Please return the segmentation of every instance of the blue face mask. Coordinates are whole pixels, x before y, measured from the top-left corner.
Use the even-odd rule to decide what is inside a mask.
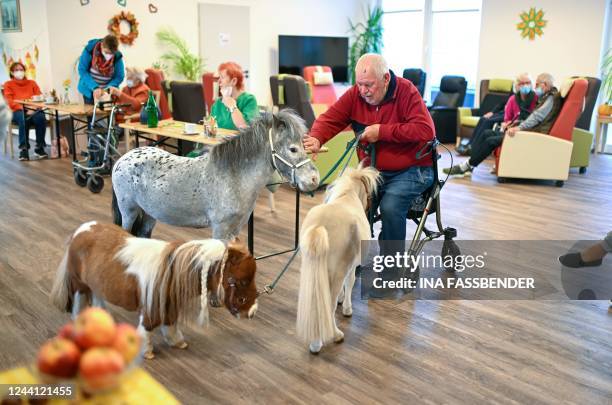
[[[539,87],[536,87],[535,92],[538,97],[541,97],[544,93],[543,89]]]
[[[519,90],[521,94],[526,95],[530,93],[531,91],[532,90],[530,85],[524,85],[520,87]]]

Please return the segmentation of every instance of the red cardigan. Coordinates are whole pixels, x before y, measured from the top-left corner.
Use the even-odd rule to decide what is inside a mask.
[[[391,78],[388,90],[381,104],[377,106],[368,105],[360,96],[357,86],[352,87],[323,114],[317,118],[309,134],[324,144],[351,123],[354,131],[359,132],[369,125],[380,124],[379,140],[376,144],[376,166],[378,170],[393,171],[402,170],[412,166],[428,166],[432,164],[430,154],[427,158],[417,159],[416,155],[427,142],[433,140],[435,136],[434,124],[425,104],[415,86],[408,80],[396,77],[391,71]],[[357,153],[361,161],[368,156],[359,148]]]
[[[27,79],[16,80],[15,78],[4,82],[4,95],[7,102],[12,111],[18,111],[23,109],[23,105],[16,102],[15,100],[20,100],[31,99],[35,95],[41,95],[41,90],[35,81]]]
[[[146,103],[148,96],[149,88],[146,84],[142,83],[135,87],[131,88],[127,86],[123,87],[122,91],[118,98],[118,102],[123,104],[128,103],[132,105],[124,109],[126,115],[130,115],[141,112],[142,104]],[[124,115],[117,116],[118,122],[122,122]]]

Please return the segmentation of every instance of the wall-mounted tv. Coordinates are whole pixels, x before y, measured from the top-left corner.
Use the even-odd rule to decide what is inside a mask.
[[[279,73],[302,75],[302,70],[304,66],[315,65],[325,65],[331,67],[335,82],[348,82],[348,37],[342,37],[297,36],[283,35],[279,35]]]

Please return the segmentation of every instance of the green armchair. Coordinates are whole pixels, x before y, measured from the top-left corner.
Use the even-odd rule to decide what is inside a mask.
[[[573,147],[570,162],[570,168],[579,167],[579,174],[584,174],[586,171],[590,161],[590,151],[594,136],[593,133],[586,130],[574,127],[572,135]]]

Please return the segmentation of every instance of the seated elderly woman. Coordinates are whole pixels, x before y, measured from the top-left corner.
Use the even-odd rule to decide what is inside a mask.
[[[110,87],[109,92],[119,104],[130,104],[130,106],[123,108],[124,113],[117,116],[117,121],[122,122],[126,120],[131,121],[138,121],[139,117],[138,117],[143,105],[147,100],[148,95],[150,88],[143,82],[145,82],[147,75],[142,69],[135,67],[128,67],[126,70],[126,85],[121,90],[115,87]]]
[[[237,129],[246,127],[258,114],[258,108],[256,98],[251,94],[244,90],[244,77],[241,66],[233,62],[227,62],[219,65],[217,74],[219,87],[221,96],[213,104],[211,108],[211,114],[216,120],[219,127],[227,129]]]
[[[19,129],[19,150],[20,148],[19,161],[29,160],[29,150],[30,146],[28,136],[30,124],[34,126],[36,134],[36,146],[34,150],[35,155],[41,158],[45,158],[49,156],[45,151],[45,145],[46,121],[44,113],[40,110],[36,111],[29,110],[27,114],[24,111],[23,105],[16,101],[21,100],[30,99],[34,96],[42,94],[37,83],[33,80],[27,79],[25,75],[25,66],[20,62],[16,62],[10,65],[9,72],[11,79],[4,83],[4,94],[7,103],[13,114],[12,121],[18,125]]]

